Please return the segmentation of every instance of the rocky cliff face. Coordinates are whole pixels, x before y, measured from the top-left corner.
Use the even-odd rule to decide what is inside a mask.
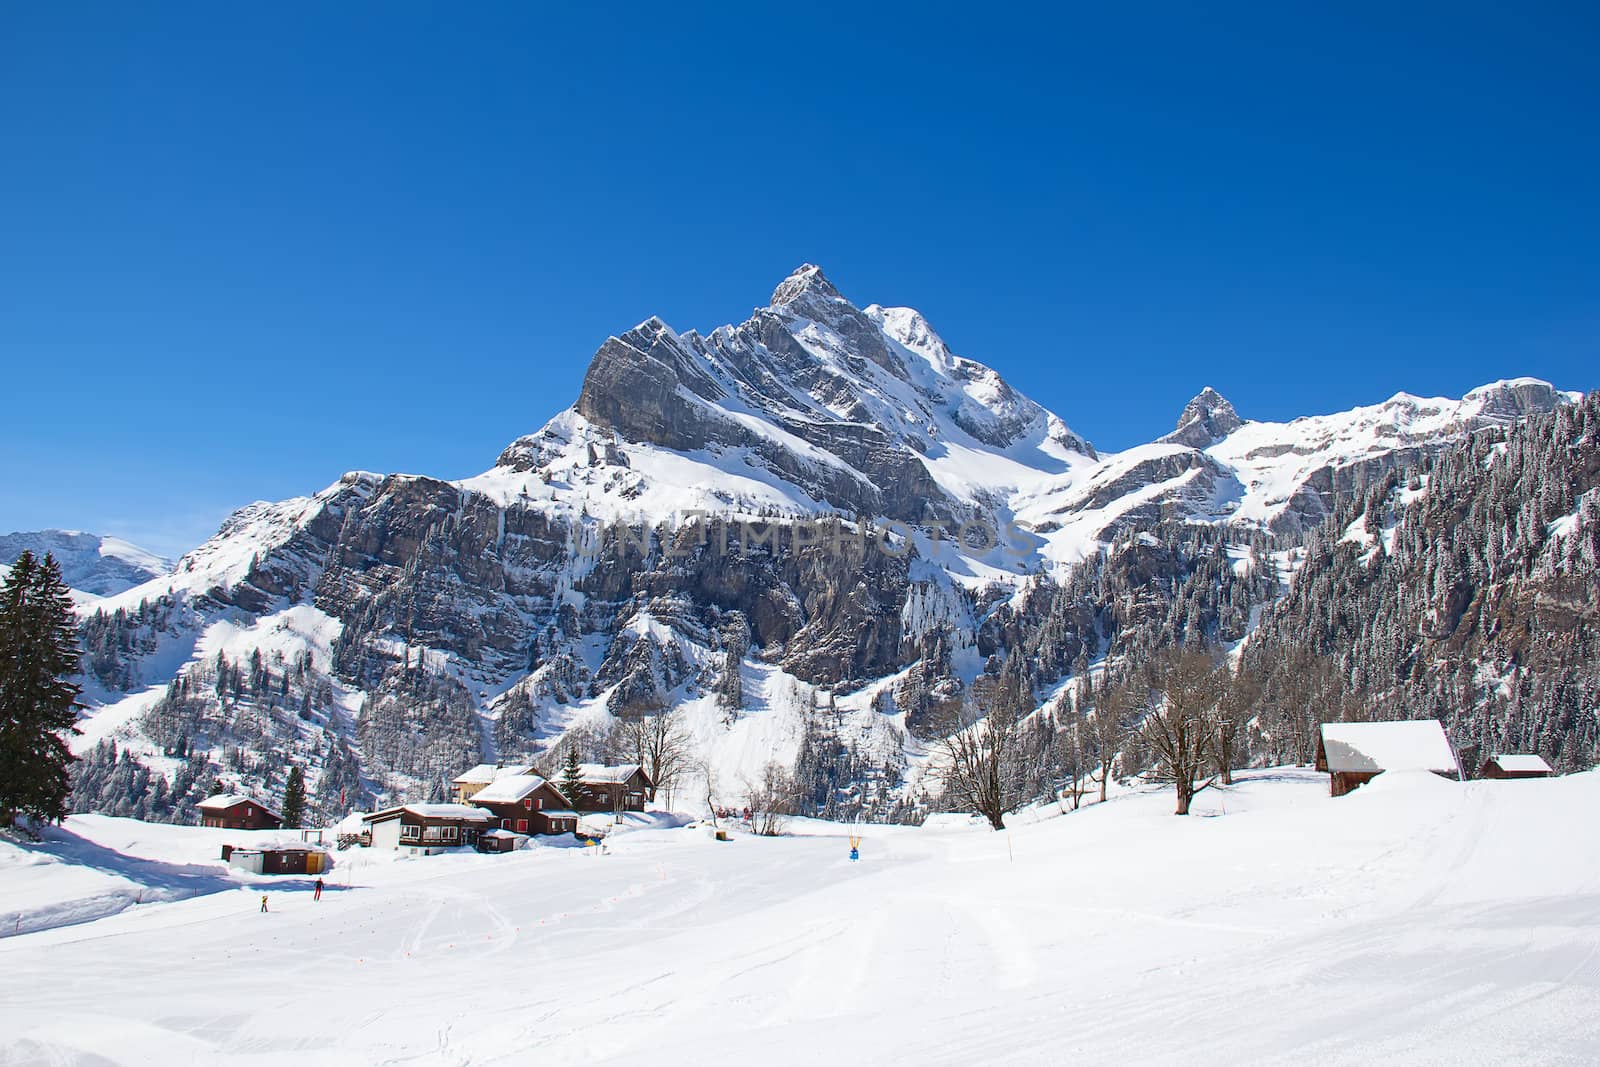
[[[315,496],[243,509],[169,574],[107,599],[83,620],[93,699],[83,746],[111,740],[156,765],[184,766],[156,814],[178,817],[216,775],[272,795],[291,762],[305,767],[320,804],[437,795],[459,762],[505,754],[538,756],[563,739],[595,757],[613,756],[618,722],[676,710],[697,757],[734,794],[771,759],[828,777],[827,797],[904,798],[912,730],[926,734],[990,660],[1024,649],[1045,684],[1143,633],[1192,624],[1234,633],[1275,582],[1234,582],[1225,552],[1279,552],[1381,473],[1474,432],[1566,403],[1567,396],[1530,380],[1485,387],[1458,402],[1399,397],[1376,407],[1282,424],[1247,422],[1210,388],[1187,406],[1175,431],[1152,445],[1104,456],[985,366],[953,354],[915,310],[850,304],[814,266],[795,271],[747,321],[702,335],[650,319],[598,348],[575,406],[506,448],[490,471],[461,481],[353,472]]]

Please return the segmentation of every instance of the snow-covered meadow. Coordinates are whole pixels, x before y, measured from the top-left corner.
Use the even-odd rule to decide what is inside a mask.
[[[359,849],[340,853],[323,900],[313,902],[308,879],[244,876],[220,866],[218,845],[249,835],[78,815],[38,850],[0,843],[0,924],[24,931],[0,939],[0,1064],[523,1064],[537,1058],[565,1063],[890,1063],[1229,1062],[1590,1063],[1600,1057],[1600,842],[1587,822],[1600,804],[1600,771],[1551,780],[1461,783],[1392,773],[1342,799],[1328,797],[1326,776],[1292,769],[1250,772],[1234,787],[1201,793],[1193,818],[1172,818],[1170,791],[1134,791],[1065,817],[1036,812],[1002,835],[942,819],[940,828],[865,827],[861,862],[848,861],[847,827],[796,820],[785,838],[714,841],[700,828],[642,828],[613,835],[606,851],[544,845],[505,856],[455,855],[410,859]]]

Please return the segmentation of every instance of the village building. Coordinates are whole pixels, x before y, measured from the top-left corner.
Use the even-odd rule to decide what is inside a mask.
[[[281,825],[281,816],[255,799],[244,795],[223,793],[207,797],[197,805],[200,814],[202,826],[239,830],[279,829]]]
[[[1326,723],[1321,725],[1316,752],[1316,769],[1331,774],[1331,795],[1344,795],[1386,771],[1426,771],[1459,780],[1462,776],[1458,760],[1440,722],[1436,720],[1352,723]]]
[[[575,810],[601,812],[644,811],[647,796],[653,784],[639,764],[626,764],[614,766],[587,763],[579,765],[581,784],[578,796],[570,798]]]
[[[1480,766],[1479,777],[1487,779],[1520,779],[1549,777],[1553,775],[1553,768],[1538,754],[1493,754]]]
[[[505,829],[493,828],[482,832],[478,837],[477,850],[484,853],[501,853],[514,851],[522,846],[527,840],[526,836]]]
[[[363,817],[363,836],[370,847],[393,849],[416,855],[429,855],[460,846],[475,847],[480,833],[492,825],[493,818],[486,810],[474,806],[449,803],[417,803],[386,809]]]
[[[483,763],[475,766],[452,780],[452,799],[457,803],[469,803],[477,793],[491,784],[499,778],[534,773],[533,767],[526,765],[508,765]]]
[[[499,778],[490,785],[475,793],[472,803],[492,813],[500,829],[522,834],[559,834],[576,832],[578,817],[567,798],[548,780],[536,774],[519,774]]]
[[[222,857],[230,866],[253,873],[270,875],[297,874],[322,875],[332,866],[324,850],[300,845],[290,844],[240,848],[229,845],[222,846]]]

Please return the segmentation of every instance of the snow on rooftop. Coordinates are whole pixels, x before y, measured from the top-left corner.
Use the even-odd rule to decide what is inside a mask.
[[[612,766],[593,763],[579,764],[579,772],[581,780],[586,783],[597,783],[622,784],[635,773],[641,770],[641,766],[637,763]]]
[[[467,821],[484,822],[493,820],[492,813],[472,805],[449,803],[412,803],[372,813],[363,817],[364,822],[380,821],[397,816],[400,812],[404,811],[423,818],[442,819],[458,819]]]
[[[267,812],[276,814],[272,808],[250,796],[233,793],[223,793],[207,797],[197,805],[198,809],[217,811],[229,809],[241,803],[249,803],[257,805]]]
[[[1490,759],[1504,771],[1520,773],[1553,773],[1551,766],[1538,754],[1494,754]]]
[[[514,774],[500,777],[491,785],[474,795],[473,800],[478,803],[503,803],[519,801],[529,796],[547,783],[546,779],[536,774]]]
[[[523,765],[505,765],[484,763],[475,766],[452,780],[456,784],[486,784],[491,783],[502,777],[529,774],[532,770],[531,766]]]
[[[1439,720],[1410,721],[1355,723],[1326,723],[1321,726],[1322,741],[1329,772],[1369,772],[1415,770],[1460,774],[1454,751]]]

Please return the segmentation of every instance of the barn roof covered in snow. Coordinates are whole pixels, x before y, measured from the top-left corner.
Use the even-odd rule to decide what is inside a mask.
[[[363,822],[378,822],[397,817],[405,811],[424,819],[456,819],[464,821],[483,822],[492,820],[492,814],[473,805],[448,803],[413,803],[395,807],[372,813],[363,817]]]
[[[218,811],[223,811],[245,803],[253,804],[277,818],[278,813],[267,805],[248,795],[229,793],[224,793],[207,797],[198,803],[197,808],[201,810]]]
[[[548,783],[546,779],[536,774],[516,774],[499,778],[492,784],[474,795],[472,799],[474,803],[510,803],[523,800]]]
[[[635,774],[642,771],[641,765],[636,763],[611,766],[594,763],[579,764],[579,772],[581,780],[586,783],[623,784]]]
[[[1321,725],[1321,742],[1328,770],[1335,773],[1345,772],[1368,773],[1405,770],[1428,771],[1459,775],[1459,767],[1453,750],[1440,722],[1436,720],[1353,723],[1326,723]]]
[[[1489,759],[1503,771],[1514,773],[1537,773],[1552,774],[1554,769],[1538,754],[1493,754]]]
[[[532,773],[532,767],[525,765],[504,765],[483,763],[475,766],[453,779],[453,784],[488,784],[502,777]]]

